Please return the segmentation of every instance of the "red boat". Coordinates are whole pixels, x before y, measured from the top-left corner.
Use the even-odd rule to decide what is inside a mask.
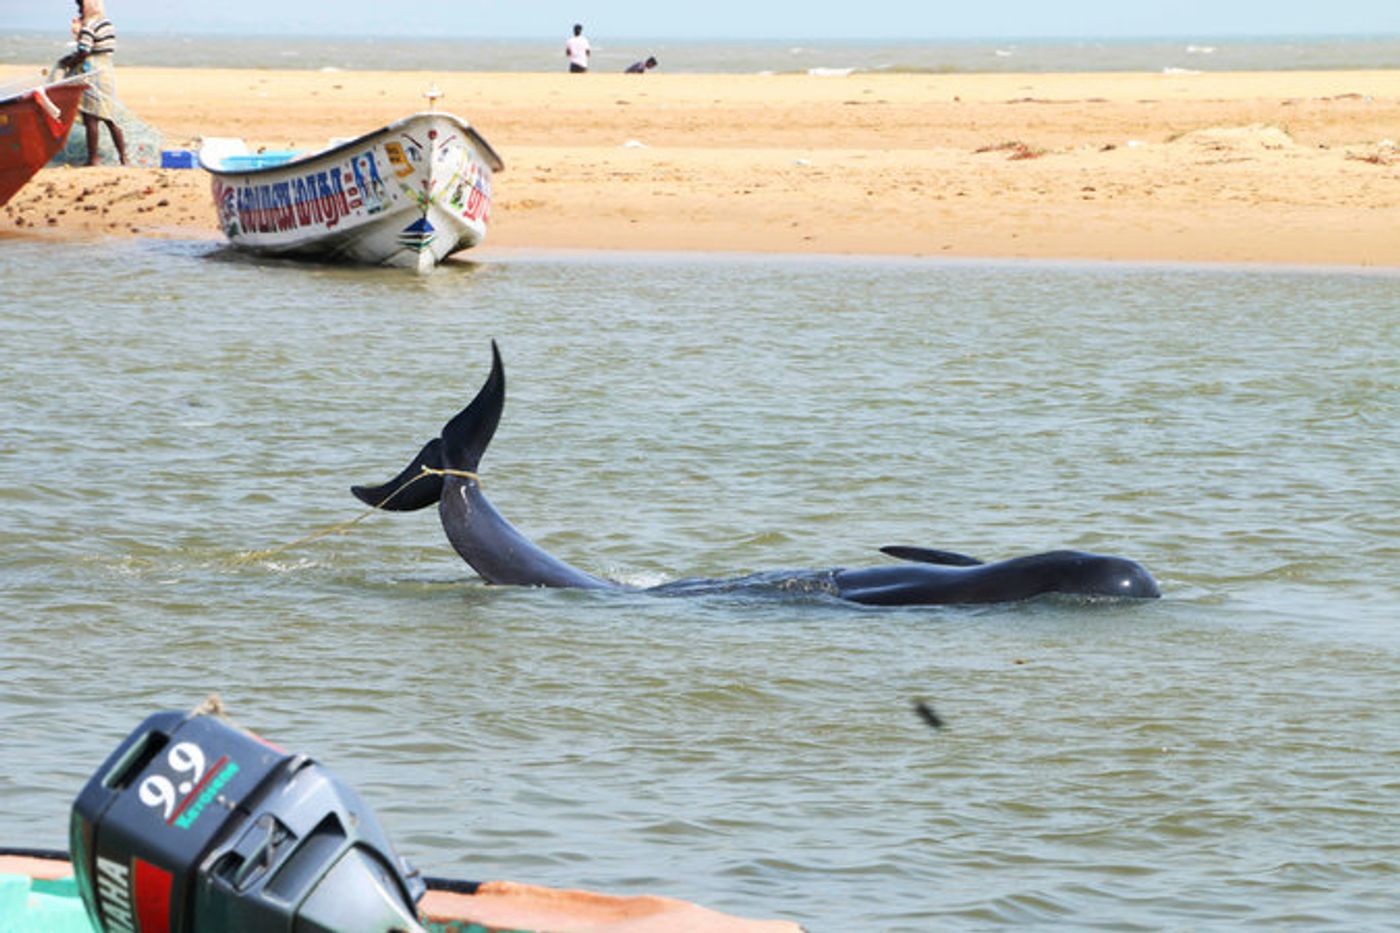
[[[80,100],[85,87],[85,78],[78,76],[60,81],[16,89],[12,86],[0,87],[0,205],[7,203],[63,146],[77,114]]]

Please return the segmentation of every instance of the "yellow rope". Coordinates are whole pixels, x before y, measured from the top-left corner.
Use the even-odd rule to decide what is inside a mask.
[[[450,476],[472,480],[481,486],[481,480],[478,474],[469,471],[450,469],[436,469],[422,466],[420,475],[407,482],[411,483],[420,478],[422,474],[445,476]],[[394,494],[397,494],[397,489]]]
[[[329,535],[339,533],[360,522],[375,512],[381,510],[392,500],[412,484],[430,475],[459,477],[481,483],[479,475],[473,472],[449,469],[435,469],[423,465],[419,474],[404,482],[381,501],[367,510],[352,518],[319,530],[289,543],[274,548],[256,551],[243,552],[234,559],[234,563],[243,564],[268,558]]]

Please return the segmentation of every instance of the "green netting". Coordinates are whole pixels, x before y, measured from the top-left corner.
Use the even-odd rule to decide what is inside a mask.
[[[159,167],[163,138],[160,132],[143,122],[118,99],[115,105],[116,121],[124,135],[128,164],[143,167]],[[50,161],[49,165],[85,165],[88,157],[85,131],[80,114],[75,120],[65,145]],[[118,156],[107,128],[100,125],[98,152],[101,164],[118,164]],[[56,66],[50,71],[52,81],[66,76],[66,72]],[[117,82],[120,89],[120,71],[117,70]]]
[[[124,135],[128,164],[143,167],[159,167],[163,138],[158,131],[141,121],[127,108],[118,101],[116,108],[116,120]],[[80,116],[75,122],[64,147],[50,161],[49,165],[85,165],[88,157],[86,136]],[[100,126],[98,151],[101,164],[118,164],[118,157],[107,127]]]

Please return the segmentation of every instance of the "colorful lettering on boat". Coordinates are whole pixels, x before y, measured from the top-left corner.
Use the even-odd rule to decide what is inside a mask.
[[[454,186],[449,202],[451,208],[459,212],[465,219],[488,221],[490,200],[490,176],[473,157],[466,159],[466,177],[458,180]]]
[[[462,216],[469,220],[486,221],[490,219],[491,199],[491,172],[482,171],[482,167],[473,157],[466,161],[468,171],[465,182],[468,193],[465,206],[454,204],[462,209]]]
[[[387,190],[373,150],[365,150],[338,167],[311,172],[285,181],[251,185],[230,185],[219,179],[215,180],[215,197],[221,227],[230,238],[243,233],[277,233],[309,227],[333,228],[346,217],[362,209],[367,216],[379,213],[387,207]]]
[[[246,232],[275,233],[310,226],[333,227],[352,211],[339,168],[313,172],[284,181],[237,187],[236,192],[237,212],[241,228]]]
[[[474,161],[472,165],[475,177],[472,183],[472,187],[463,216],[470,220],[489,221],[489,210],[491,201],[490,192],[490,179],[488,174],[481,171]]]
[[[189,794],[182,805],[171,817],[170,823],[180,829],[188,829],[196,822],[206,807],[218,797],[223,788],[240,770],[239,766],[225,756],[219,760],[203,779]]]

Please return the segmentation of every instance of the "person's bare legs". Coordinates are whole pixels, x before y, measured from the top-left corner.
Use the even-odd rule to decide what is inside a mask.
[[[88,156],[86,166],[94,166],[98,164],[99,126],[99,118],[94,114],[82,113],[87,149]]]
[[[108,119],[102,119],[94,115],[82,113],[88,154],[86,166],[96,166],[98,162],[98,148],[100,140],[100,125],[105,124],[110,134],[122,165],[127,165],[127,157],[125,146],[124,133],[114,120]]]
[[[124,141],[124,134],[114,119],[104,121],[109,131],[119,156],[120,164],[127,165],[127,158]]]

